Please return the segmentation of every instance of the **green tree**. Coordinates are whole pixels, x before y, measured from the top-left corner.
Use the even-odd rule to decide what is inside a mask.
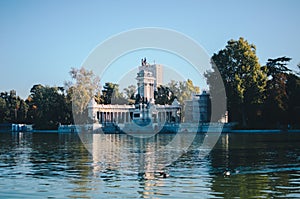
[[[116,84],[110,82],[108,82],[103,86],[102,95],[103,103],[106,104],[127,104],[127,100],[124,98],[122,93],[120,92],[119,91],[119,86],[120,85]]]
[[[198,94],[200,93],[200,89],[199,87],[194,85],[192,81],[193,80],[188,79],[187,81],[179,81],[171,80],[166,86],[162,86],[158,87],[156,92],[155,93],[155,100],[156,104],[170,104],[174,101],[175,97],[183,105],[185,100],[189,100],[191,99],[193,94]]]
[[[28,106],[20,97],[16,95],[16,91],[12,90],[8,93],[6,92],[2,92],[0,96],[0,122],[17,123],[24,123],[26,122],[26,118],[28,107]]]
[[[287,84],[289,73],[292,71],[286,67],[291,58],[285,57],[280,57],[275,59],[268,59],[266,66],[268,78],[266,89],[266,99],[264,103],[263,110],[263,121],[271,127],[279,127],[283,124],[287,125],[288,109],[288,99]]]
[[[7,98],[7,102],[9,103],[7,103],[10,113],[10,122],[15,123],[17,123],[17,111],[19,107],[19,101],[21,100],[17,99],[16,92],[15,90],[11,90],[9,96]]]
[[[292,74],[291,72],[287,77],[287,84],[286,82],[288,101],[288,111],[287,109],[288,124],[290,124],[295,128],[300,128],[300,73]]]
[[[130,85],[126,88],[124,88],[124,92],[129,104],[134,104],[135,100],[135,94],[137,89],[135,85]]]
[[[173,93],[172,92],[169,87],[160,85],[157,89],[157,91],[155,91],[154,96],[156,105],[157,104],[162,104],[160,105],[170,104],[172,103],[175,97]]]
[[[174,95],[174,96],[178,98],[179,97],[181,92],[179,86],[180,83],[184,83],[183,82],[172,80],[165,86],[167,86]]]
[[[298,64],[298,71],[293,71],[288,73],[287,78],[286,86],[287,90],[288,100],[288,111],[287,109],[288,115],[287,113],[288,120],[288,124],[293,125],[290,127],[295,128],[300,128],[300,64]]]
[[[9,121],[10,120],[9,117],[10,119],[9,115],[9,111],[6,100],[5,93],[1,93],[0,100],[0,123],[4,123]]]
[[[98,90],[95,95],[95,101],[99,104],[103,104],[104,102],[103,103],[103,98],[100,90]]]
[[[179,81],[177,82],[173,80],[167,84],[168,89],[169,88],[173,95],[173,97],[171,97],[172,102],[173,101],[175,97],[183,105],[185,100],[189,100],[191,99],[193,94],[198,94],[200,93],[200,89],[199,87],[194,85],[192,81],[193,80],[188,79],[187,81]]]
[[[188,79],[188,80],[183,82],[179,82],[179,90],[180,88],[179,92],[180,92],[178,97],[178,101],[182,103],[184,103],[185,100],[187,100],[191,99],[193,94],[199,94],[200,92],[200,88],[196,86],[194,86],[192,80]]]
[[[72,68],[70,72],[70,74],[73,80],[73,82],[69,82],[65,83],[67,89],[71,89],[72,97],[72,101],[73,113],[79,116],[80,114],[86,115],[87,113],[87,105],[99,90],[100,88],[100,80],[93,72],[88,70],[83,67],[79,68],[81,69]]]
[[[224,83],[226,92],[229,116],[229,120],[232,121],[238,122],[244,126],[255,123],[259,108],[264,99],[264,94],[267,78],[266,71],[259,65],[258,58],[256,55],[256,48],[253,44],[249,44],[245,39],[239,37],[239,40],[229,40],[225,48],[212,56],[212,64],[213,70],[205,72],[205,76],[210,87],[215,83],[216,71],[219,71]]]
[[[267,73],[268,77],[272,77],[278,74],[287,74],[292,71],[287,67],[288,64],[292,59],[288,57],[284,56],[282,57],[281,57],[273,59],[268,59],[267,63],[265,67],[267,68]]]
[[[67,104],[66,103],[66,98],[63,87],[53,87],[45,86],[38,84],[39,85],[34,85],[30,91],[31,94],[27,100],[28,106],[29,104],[30,109],[28,117],[30,118],[34,125],[34,129],[57,129],[59,123],[70,123],[71,118],[70,117],[71,114]]]
[[[65,121],[60,123],[64,124],[74,124],[73,114],[72,109],[72,101],[73,91],[72,93],[73,89],[71,88],[66,89],[68,90],[64,89],[65,91],[64,108],[65,113],[64,116],[64,120],[62,121]]]
[[[19,102],[17,108],[17,123],[27,123],[27,114],[29,107],[27,103],[22,99],[19,97],[18,96],[18,100]]]

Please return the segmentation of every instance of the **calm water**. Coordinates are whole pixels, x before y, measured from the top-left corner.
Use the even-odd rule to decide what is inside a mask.
[[[0,198],[149,198],[281,198],[300,198],[300,134],[293,133],[287,134],[226,134],[222,135],[213,150],[204,158],[200,158],[196,146],[187,151],[178,159],[167,167],[163,168],[157,162],[165,163],[159,154],[152,157],[150,151],[157,148],[157,143],[162,146],[167,145],[167,141],[173,138],[169,135],[164,135],[148,140],[135,139],[125,135],[110,135],[94,137],[94,143],[90,143],[92,148],[96,145],[101,147],[89,153],[77,135],[64,134],[60,135],[56,134],[22,133],[0,133]],[[198,144],[202,142],[203,137],[199,136],[196,140]],[[224,171],[231,171],[229,176],[224,175]],[[102,154],[101,149],[105,149]],[[173,153],[168,156],[173,157]]]

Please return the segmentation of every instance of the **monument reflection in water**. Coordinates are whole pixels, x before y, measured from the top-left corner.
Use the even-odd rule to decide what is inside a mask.
[[[14,133],[8,132],[0,134],[0,198],[43,198],[47,197],[62,198],[174,198],[300,198],[300,133],[264,133],[222,134],[218,142],[208,155],[201,159],[201,149],[196,142],[200,142],[204,145],[207,139],[204,134],[197,134],[191,147],[188,151],[170,165],[161,170],[169,175],[166,179],[153,170],[166,163],[164,155],[160,157],[158,153],[152,153],[156,148],[164,147],[168,140],[172,140],[174,135],[160,134],[148,139],[137,139],[131,136],[118,134],[114,135],[106,134],[85,134],[85,138],[90,138],[90,150],[97,144],[97,148],[92,152],[94,156],[89,156],[82,143],[75,134],[37,133]],[[227,169],[232,174],[228,177],[223,174]],[[104,144],[103,151],[99,150],[100,144]]]
[[[79,135],[86,147],[92,155],[94,164],[93,167],[95,172],[101,171],[107,169],[111,169],[116,170],[123,169],[147,175],[154,175],[157,173],[166,172],[165,167],[171,164],[179,158],[183,154],[190,150],[195,149],[199,151],[199,159],[202,157],[200,153],[201,150],[205,151],[205,150],[209,151],[209,148],[205,149],[201,147],[206,136],[205,134],[186,133],[184,134],[157,134],[151,137],[143,137],[145,138],[131,136],[126,134],[117,134],[87,133],[85,132]]]
[[[135,104],[130,105],[118,104],[114,103],[110,104],[97,104],[93,96],[87,106],[87,116],[74,114],[75,121],[87,121],[85,124],[79,123],[78,132],[83,143],[93,156],[96,170],[101,170],[107,168],[128,168],[129,170],[136,169],[138,173],[150,173],[154,174],[158,172],[163,173],[164,168],[172,163],[189,150],[194,147],[199,149],[199,158],[203,158],[211,150],[218,139],[222,130],[225,121],[220,119],[224,119],[225,109],[220,109],[224,114],[218,114],[220,118],[214,123],[210,123],[211,117],[215,114],[217,107],[213,106],[210,95],[206,92],[195,94],[190,93],[192,98],[184,101],[184,106],[175,98],[168,104],[155,104],[155,91],[158,92],[158,86],[162,84],[162,65],[147,63],[145,57],[138,68],[138,72],[136,78],[138,86]],[[79,91],[79,98],[74,98],[75,101],[81,102],[80,93]],[[73,111],[77,109],[73,102]],[[202,135],[198,135],[199,131]]]

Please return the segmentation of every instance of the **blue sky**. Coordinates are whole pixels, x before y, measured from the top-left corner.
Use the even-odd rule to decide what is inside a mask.
[[[40,1],[2,0],[0,4],[0,69],[1,73],[0,80],[0,91],[8,91],[14,88],[21,97],[27,97],[30,89],[33,85],[39,83],[52,86],[61,86],[65,80],[70,80],[68,73],[71,67],[80,67],[89,54],[95,47],[108,38],[121,32],[131,29],[147,27],[158,27],[170,29],[180,32],[192,38],[197,42],[211,55],[225,47],[227,40],[243,37],[251,43],[256,44],[257,52],[261,64],[265,64],[267,59],[286,55],[293,59],[289,67],[296,69],[296,65],[300,62],[300,22],[300,1],[294,0],[244,1],[211,1],[205,0],[173,1],[169,0],[161,1],[156,0],[148,1],[121,0],[109,1],[71,1],[66,0]],[[150,54],[148,59],[168,64],[168,60],[154,57]],[[131,64],[137,67],[142,57],[136,57],[136,61]],[[105,78],[110,79],[108,74]]]

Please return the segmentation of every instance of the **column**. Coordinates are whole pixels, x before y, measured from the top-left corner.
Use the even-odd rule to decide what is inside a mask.
[[[158,112],[157,116],[158,114],[158,118],[157,118],[159,123],[161,123],[162,119],[161,121],[161,112]]]
[[[113,122],[117,122],[117,112],[114,111],[113,114]]]

